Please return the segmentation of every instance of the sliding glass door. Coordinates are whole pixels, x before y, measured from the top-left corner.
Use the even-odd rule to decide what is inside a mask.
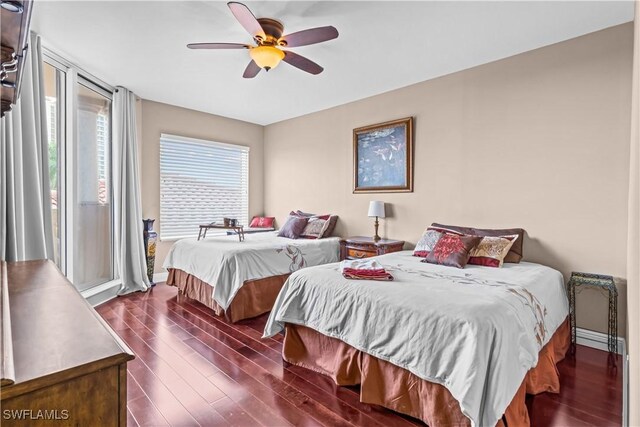
[[[111,119],[111,94],[85,79],[81,78],[76,83],[76,108],[75,115],[77,124],[73,176],[74,183],[73,232],[73,281],[81,291],[103,283],[113,280],[113,241],[111,186],[111,137],[110,133]]]
[[[111,174],[111,134],[112,92],[70,64],[53,54],[46,54],[44,70],[46,109],[49,143],[49,178],[51,185],[51,199],[55,248],[55,262],[81,292],[97,286],[114,280],[112,179]]]

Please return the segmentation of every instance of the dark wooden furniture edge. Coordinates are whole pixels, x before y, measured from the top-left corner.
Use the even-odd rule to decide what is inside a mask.
[[[8,88],[0,85],[0,117],[4,116],[5,113],[11,109],[12,104],[15,104],[20,94],[20,87],[21,79],[24,68],[24,56],[26,51],[24,49],[29,48],[28,43],[33,0],[22,0],[22,4],[24,8],[22,14],[18,14],[2,10],[0,19],[1,21],[0,27],[3,27],[1,39],[1,45],[13,49],[18,57],[17,72],[11,73],[14,77],[7,80],[15,84],[15,88]],[[4,34],[10,32],[12,26],[7,24],[18,19],[20,20],[19,30],[19,34]]]
[[[59,409],[64,410],[69,417],[64,425],[127,425],[126,399],[127,395],[127,363],[135,356],[124,342],[63,275],[51,261],[37,260],[6,264],[13,334],[13,350],[15,365],[15,383],[0,388],[0,400],[4,410],[26,410],[30,411]],[[10,411],[8,417],[3,419],[2,425],[13,426],[24,425],[24,419],[12,418]],[[38,315],[33,315],[34,310],[38,310]]]
[[[14,385],[10,387],[0,389],[0,400],[8,399],[38,390],[65,381],[83,376],[99,370],[126,362],[135,359],[133,355],[124,356],[124,354],[106,358],[81,366],[53,373],[49,375],[37,378]]]
[[[2,351],[0,369],[0,386],[12,385],[15,381],[15,376],[13,356],[13,351],[10,316],[8,286],[7,267],[5,261],[0,261],[0,276],[1,288],[0,311],[0,328]]]

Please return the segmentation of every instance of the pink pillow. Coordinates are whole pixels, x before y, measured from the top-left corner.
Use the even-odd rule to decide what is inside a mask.
[[[272,228],[274,224],[275,217],[265,217],[255,216],[252,220],[249,226],[249,227],[254,228]]]

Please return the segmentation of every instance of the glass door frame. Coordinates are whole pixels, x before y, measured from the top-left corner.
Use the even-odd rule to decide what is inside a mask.
[[[75,147],[78,142],[78,96],[76,84],[80,84],[106,97],[112,102],[115,88],[63,58],[43,45],[43,61],[65,73],[66,78],[61,83],[59,97],[60,119],[59,124],[65,128],[58,131],[59,143],[58,149],[60,170],[59,175],[59,183],[58,205],[61,217],[60,224],[60,269],[70,281],[74,283],[73,271],[74,227],[74,203],[75,199],[74,176],[76,161]],[[109,193],[111,210],[111,256],[112,280],[97,285],[82,291],[83,296],[88,297],[110,288],[121,284],[121,280],[116,272],[115,243],[113,181],[113,133],[110,128],[110,139],[108,173],[109,173],[111,190]],[[111,114],[110,127],[113,122],[113,104],[111,104]]]
[[[57,158],[58,168],[56,188],[57,196],[58,224],[58,234],[60,239],[59,254],[58,252],[59,261],[58,266],[64,274],[66,271],[66,241],[65,237],[66,227],[66,202],[65,198],[66,178],[66,143],[67,139],[66,128],[66,85],[68,68],[51,58],[43,58],[45,63],[56,70],[56,119],[57,119],[55,136],[57,148]]]

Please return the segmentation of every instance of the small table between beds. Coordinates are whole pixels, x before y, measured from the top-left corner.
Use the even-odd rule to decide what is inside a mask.
[[[244,241],[244,228],[242,225],[236,226],[226,226],[222,224],[203,224],[199,225],[199,229],[198,240],[206,238],[206,234],[209,229],[219,229],[230,230],[234,232],[238,235],[240,242]]]

